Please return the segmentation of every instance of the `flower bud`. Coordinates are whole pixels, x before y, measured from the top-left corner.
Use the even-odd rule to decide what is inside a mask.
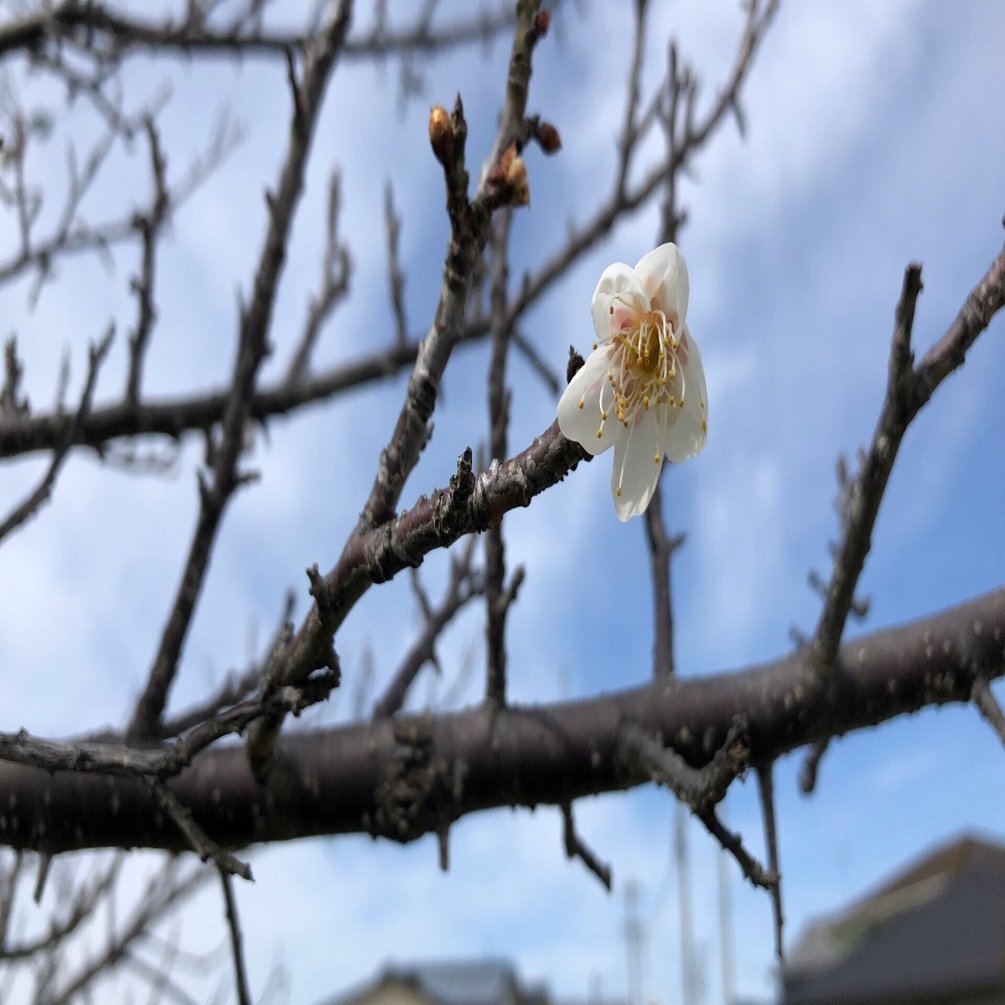
[[[550,155],[555,153],[561,149],[561,140],[560,135],[556,127],[550,123],[546,122],[542,122],[537,128],[536,135],[539,143],[542,149],[546,154]]]
[[[449,114],[443,106],[436,105],[431,108],[428,126],[430,143],[437,160],[446,168],[450,167],[453,161],[454,139],[454,133]]]

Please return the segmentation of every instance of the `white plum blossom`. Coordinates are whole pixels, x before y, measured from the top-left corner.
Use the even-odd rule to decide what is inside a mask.
[[[707,433],[707,393],[701,357],[685,323],[689,289],[687,267],[679,248],[668,242],[645,255],[633,269],[621,262],[606,268],[601,276],[592,300],[592,316],[597,338],[590,356],[568,385],[558,404],[558,423],[563,434],[595,455],[615,446],[612,488],[617,516],[623,521],[644,512],[653,494],[665,456],[675,463],[691,458],[703,448]]]

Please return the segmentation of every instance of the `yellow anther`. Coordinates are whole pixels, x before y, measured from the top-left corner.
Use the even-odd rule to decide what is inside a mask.
[[[616,496],[620,498],[622,494],[622,491],[620,486],[619,485],[616,489]]]
[[[654,463],[659,464],[660,462],[660,456],[657,452],[653,456]]]
[[[598,439],[602,439],[603,437],[603,427],[599,428],[596,435]]]
[[[580,410],[584,409],[585,405],[585,399],[581,399],[578,406]]]

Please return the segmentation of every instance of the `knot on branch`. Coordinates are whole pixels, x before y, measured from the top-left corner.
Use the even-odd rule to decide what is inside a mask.
[[[457,816],[450,808],[459,803],[463,795],[466,768],[458,761],[452,765],[436,753],[431,720],[428,715],[394,722],[395,747],[387,774],[375,792],[376,812],[370,823],[371,834],[407,844],[430,831],[444,832]]]
[[[456,472],[451,477],[448,488],[444,491],[436,493],[432,516],[432,524],[434,532],[439,539],[452,540],[463,520],[476,486],[476,479],[473,472],[473,453],[469,446],[458,456]]]

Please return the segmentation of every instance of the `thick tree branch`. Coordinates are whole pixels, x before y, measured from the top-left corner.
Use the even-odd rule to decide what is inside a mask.
[[[541,706],[480,707],[453,714],[416,716],[286,736],[276,745],[274,770],[283,777],[265,801],[240,746],[207,751],[170,785],[208,836],[227,847],[320,834],[367,832],[408,841],[477,810],[506,805],[561,804],[588,794],[620,790],[647,782],[649,773],[623,759],[621,724],[629,720],[674,749],[692,767],[701,768],[720,749],[737,717],[744,717],[751,760],[770,760],[820,739],[871,726],[930,706],[969,701],[975,680],[1005,675],[1005,587],[945,612],[845,643],[831,674],[821,676],[805,654],[794,653],[776,661],[737,672],[666,680],[592,699]],[[185,840],[172,828],[165,828],[143,781],[60,771],[54,774],[17,764],[0,765],[0,785],[17,807],[0,812],[0,842],[54,852],[73,848],[116,846],[187,848]],[[0,735],[0,756],[7,757],[14,738]]]

